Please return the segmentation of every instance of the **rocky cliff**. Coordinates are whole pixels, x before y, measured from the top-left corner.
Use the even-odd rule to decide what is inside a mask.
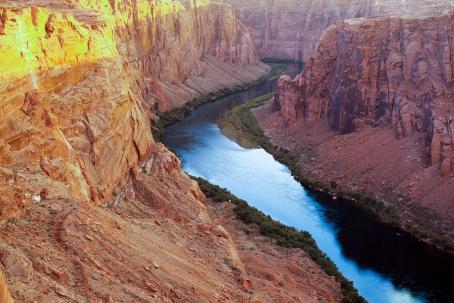
[[[450,43],[453,39],[454,15],[446,15],[438,18],[421,19],[377,18],[356,19],[336,23],[326,32],[302,74],[293,80],[285,76],[281,77],[275,99],[287,123],[292,124],[298,119],[309,121],[317,121],[329,116],[331,127],[343,133],[351,132],[365,123],[374,126],[388,126],[393,128],[398,139],[414,132],[425,132],[431,138],[430,153],[433,165],[441,165],[441,174],[447,175],[451,174],[453,157],[451,120],[454,107],[452,100],[454,96],[453,49]]]
[[[226,0],[233,5],[240,19],[251,29],[255,44],[262,58],[278,59],[304,61],[310,58],[314,49],[323,33],[333,22],[341,20],[369,16],[386,16],[390,15],[401,16],[405,15],[414,16],[424,16],[439,15],[454,8],[454,1],[450,0],[439,1],[427,0],[408,1],[394,0],[285,0],[254,0],[250,1]]]
[[[279,145],[284,146],[300,155],[303,173],[311,178],[336,185],[347,191],[366,192],[395,207],[403,225],[426,238],[452,244],[452,235],[454,231],[453,188],[454,139],[452,126],[454,107],[453,46],[454,18],[452,14],[427,18],[371,17],[335,22],[324,34],[311,59],[307,61],[303,73],[292,79],[285,75],[279,79],[273,103],[268,114],[261,113],[260,120],[268,135]]]

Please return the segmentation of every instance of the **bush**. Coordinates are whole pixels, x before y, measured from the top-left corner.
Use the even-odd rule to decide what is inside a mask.
[[[206,196],[210,198],[215,202],[227,202],[227,201],[235,203],[239,203],[241,200],[236,197],[236,196],[232,194],[226,189],[212,184],[206,180],[202,178],[191,176],[192,179],[196,181],[199,185],[199,186]]]

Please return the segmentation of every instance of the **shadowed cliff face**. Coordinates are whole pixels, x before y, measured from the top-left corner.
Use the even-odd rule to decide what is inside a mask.
[[[358,19],[335,23],[324,35],[312,58],[308,61],[304,72],[294,80],[284,77],[280,79],[275,100],[287,123],[294,124],[296,120],[317,121],[329,116],[331,127],[344,133],[350,132],[364,124],[376,126],[389,126],[393,128],[397,137],[401,138],[415,132],[425,132],[431,140],[430,152],[433,165],[441,165],[441,174],[448,175],[452,172],[453,152],[453,139],[452,132],[454,83],[452,58],[454,51],[451,45],[454,22],[453,15],[416,20],[395,18],[380,18]]]
[[[323,33],[333,22],[341,20],[369,16],[387,16],[391,15],[398,16],[426,16],[439,15],[454,7],[454,1],[450,0],[439,1],[427,0],[408,1],[394,0],[261,0],[242,1],[236,0],[226,0],[226,2],[231,3],[243,23],[251,29],[255,44],[261,58],[268,58],[304,61],[310,58],[314,49]]]
[[[221,3],[206,1],[87,1],[7,1],[0,4],[0,134],[0,179],[5,186],[1,187],[0,218],[17,215],[30,204],[46,197],[59,198],[73,197],[85,201],[105,201],[114,197],[117,186],[126,182],[128,174],[147,158],[153,142],[149,120],[153,112],[178,106],[198,95],[256,79],[267,70],[258,60],[248,32],[236,19],[232,10]]]

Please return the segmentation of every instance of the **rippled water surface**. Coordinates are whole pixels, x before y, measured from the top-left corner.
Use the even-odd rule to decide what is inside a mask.
[[[409,236],[394,229],[379,223],[366,213],[353,207],[346,201],[332,201],[329,197],[309,191],[294,179],[288,169],[276,161],[272,156],[262,149],[244,149],[221,133],[218,125],[228,110],[252,98],[271,91],[273,87],[273,82],[259,87],[203,105],[192,113],[188,118],[168,128],[163,138],[164,143],[178,154],[183,163],[184,170],[193,175],[202,177],[213,183],[226,188],[236,195],[280,222],[310,232],[319,246],[336,264],[340,270],[369,302],[454,302],[454,281],[451,277],[454,272],[454,262],[452,258],[433,250]]]

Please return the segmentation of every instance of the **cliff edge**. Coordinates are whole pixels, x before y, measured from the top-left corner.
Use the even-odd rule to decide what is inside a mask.
[[[32,200],[41,196],[60,198],[70,197],[93,202],[110,200],[115,194],[115,189],[123,183],[128,172],[147,159],[153,139],[150,133],[150,119],[155,112],[176,107],[199,95],[228,86],[253,80],[266,72],[266,68],[258,61],[247,30],[237,21],[231,9],[219,2],[199,1],[169,1],[162,3],[151,1],[104,1],[5,1],[0,6],[1,84],[0,89],[1,107],[0,130],[1,180],[12,186],[3,187],[1,218],[5,218],[19,212]],[[214,71],[218,77],[211,77]]]

